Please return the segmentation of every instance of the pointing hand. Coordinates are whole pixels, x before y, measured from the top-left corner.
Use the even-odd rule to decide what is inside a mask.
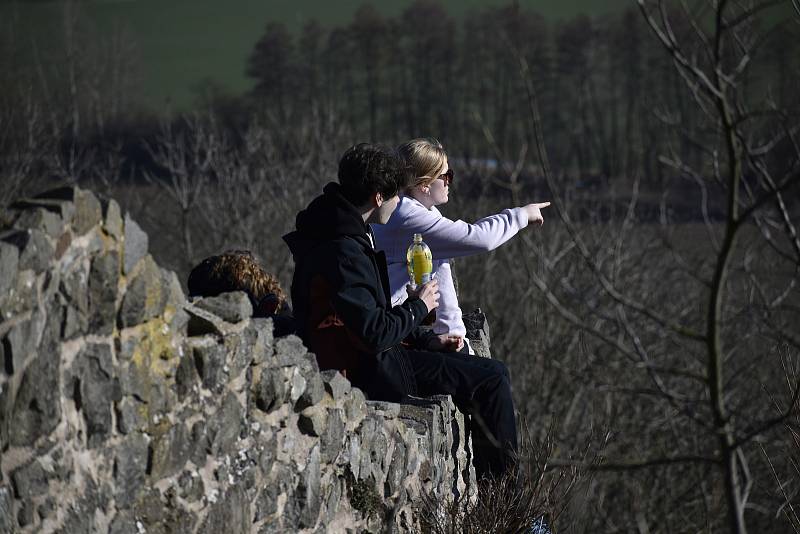
[[[550,202],[545,202],[543,203],[532,203],[527,205],[523,207],[528,217],[529,224],[535,224],[540,227],[543,223],[543,218],[540,210],[549,206],[550,206]]]

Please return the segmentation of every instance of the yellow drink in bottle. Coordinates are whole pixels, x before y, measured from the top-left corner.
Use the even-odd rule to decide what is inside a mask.
[[[432,255],[428,246],[423,242],[421,234],[414,234],[414,241],[407,251],[407,263],[409,275],[412,284],[420,285],[426,283],[431,280],[432,266]]]

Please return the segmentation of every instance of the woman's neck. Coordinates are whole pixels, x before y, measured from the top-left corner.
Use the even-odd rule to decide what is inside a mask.
[[[423,205],[426,209],[430,210],[434,205],[433,201],[430,195],[424,193],[416,189],[407,194],[416,200]]]

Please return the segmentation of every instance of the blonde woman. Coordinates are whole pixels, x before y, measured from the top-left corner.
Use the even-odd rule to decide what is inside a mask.
[[[431,249],[434,261],[434,271],[439,283],[440,298],[433,329],[434,334],[427,348],[431,350],[460,351],[471,351],[465,340],[466,331],[453,282],[450,263],[451,259],[490,251],[500,246],[530,224],[542,225],[543,221],[541,209],[549,206],[549,202],[528,204],[485,217],[471,224],[461,220],[452,220],[442,215],[436,207],[448,202],[454,174],[449,165],[446,152],[436,139],[422,138],[406,142],[398,148],[416,178],[404,192],[395,211],[386,225],[372,225],[377,248],[385,251],[387,258],[392,305],[398,305],[407,298],[408,276],[406,266],[406,251],[415,233],[421,233],[425,242]]]

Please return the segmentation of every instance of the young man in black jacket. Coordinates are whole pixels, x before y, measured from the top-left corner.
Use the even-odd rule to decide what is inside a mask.
[[[408,395],[450,394],[460,408],[472,414],[490,446],[484,452],[476,451],[475,466],[479,477],[489,474],[500,475],[511,466],[517,446],[516,427],[508,371],[500,361],[455,353],[430,352],[407,349],[404,344],[413,347],[420,333],[419,325],[428,313],[438,305],[438,288],[435,280],[409,291],[409,298],[399,306],[391,307],[386,259],[383,252],[376,251],[369,223],[386,224],[398,202],[398,192],[404,189],[411,177],[405,164],[396,153],[383,146],[362,143],[347,150],[339,163],[338,182],[326,185],[322,194],[297,216],[296,230],[283,237],[294,255],[295,269],[291,291],[298,333],[317,358],[321,369],[337,369],[372,399],[400,402]]]

